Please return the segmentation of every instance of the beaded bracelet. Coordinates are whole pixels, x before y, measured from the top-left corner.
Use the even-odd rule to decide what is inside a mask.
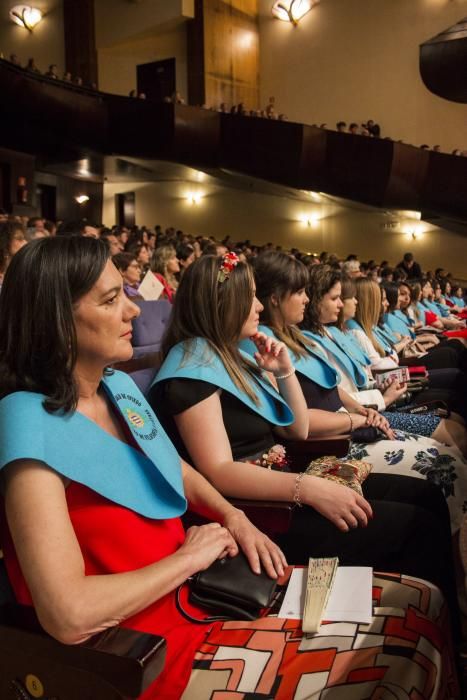
[[[299,507],[302,507],[302,503],[300,497],[300,492],[301,482],[304,476],[305,476],[305,472],[300,472],[295,478],[295,484],[293,498],[293,503]]]
[[[275,375],[275,379],[278,380],[283,380],[288,378],[295,374],[295,367],[291,367],[293,368],[287,373],[279,376]]]

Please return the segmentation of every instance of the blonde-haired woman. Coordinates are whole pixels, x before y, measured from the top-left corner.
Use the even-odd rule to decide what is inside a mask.
[[[180,271],[180,267],[175,248],[172,245],[166,244],[155,249],[151,260],[150,267],[156,278],[160,281],[163,286],[163,291],[160,298],[165,299],[172,303],[178,286],[178,281],[176,276]]]

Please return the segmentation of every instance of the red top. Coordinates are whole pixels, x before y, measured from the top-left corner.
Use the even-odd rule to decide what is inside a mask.
[[[65,491],[70,518],[84,558],[86,575],[96,575],[111,574],[135,570],[155,562],[175,552],[184,541],[185,535],[180,519],[152,520],[137,514],[102,497],[83,485],[72,482]],[[189,679],[194,654],[212,625],[190,623],[176,610],[175,591],[168,594],[137,614],[123,622],[122,626],[162,636],[167,640],[167,657],[163,672],[140,698],[146,700],[176,700],[180,697]],[[19,604],[32,605],[32,599],[21,571],[7,526],[3,523],[1,538],[8,575]],[[186,586],[182,596],[184,608],[197,618],[207,615],[186,602]]]

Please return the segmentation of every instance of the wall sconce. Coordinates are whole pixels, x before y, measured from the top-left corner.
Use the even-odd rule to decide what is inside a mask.
[[[319,2],[319,0],[277,0],[273,5],[271,10],[274,17],[283,21],[287,21],[296,26],[301,19],[311,10],[313,6]]]
[[[188,203],[192,205],[196,205],[200,204],[201,200],[202,200],[203,196],[201,193],[197,192],[189,192],[186,197]]]
[[[90,197],[88,195],[82,194],[77,196],[76,195],[75,199],[78,204],[81,205],[89,201]]]
[[[309,227],[313,227],[317,225],[321,218],[321,216],[317,213],[312,213],[310,214],[304,214],[299,217],[299,221],[303,224]]]
[[[26,5],[17,5],[12,7],[9,14],[11,20],[15,23],[31,32],[36,25],[42,20],[43,16],[41,11],[37,8]]]

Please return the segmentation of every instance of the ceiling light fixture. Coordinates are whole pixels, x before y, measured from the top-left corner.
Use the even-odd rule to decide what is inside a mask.
[[[81,205],[89,201],[90,197],[89,196],[85,194],[82,194],[75,197],[76,202]]]
[[[26,5],[17,5],[12,7],[9,14],[11,20],[21,27],[25,28],[32,33],[33,28],[42,20],[43,16],[41,11],[37,8]]]
[[[296,26],[301,19],[320,1],[318,0],[277,0],[273,5],[271,10],[274,17],[280,20],[289,22]]]

